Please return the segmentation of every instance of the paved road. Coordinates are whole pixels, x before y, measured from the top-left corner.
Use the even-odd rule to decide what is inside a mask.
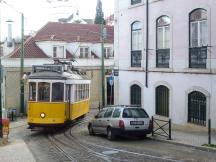
[[[115,141],[109,141],[103,136],[92,136],[88,135],[87,126],[86,128],[87,122],[83,122],[64,131],[49,135],[43,132],[32,132],[26,129],[27,126],[20,127],[12,129],[11,136],[11,140],[22,138],[26,143],[32,152],[37,162],[53,162],[66,161],[89,162],[133,162],[162,162],[160,161],[169,162],[191,161],[198,162],[216,162],[216,153],[197,150],[193,148],[155,141],[148,139],[122,138]],[[51,136],[55,143],[58,147],[55,146],[50,138]]]

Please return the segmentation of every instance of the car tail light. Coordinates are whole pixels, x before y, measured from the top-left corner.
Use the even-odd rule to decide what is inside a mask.
[[[151,119],[149,122],[149,130],[152,130],[153,128],[153,123]]]
[[[125,121],[121,120],[119,122],[119,128],[124,128],[124,122]]]

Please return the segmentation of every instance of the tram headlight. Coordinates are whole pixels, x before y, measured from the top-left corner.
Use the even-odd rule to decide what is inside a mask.
[[[45,116],[45,113],[42,113],[40,114],[41,118],[45,118],[46,114]]]

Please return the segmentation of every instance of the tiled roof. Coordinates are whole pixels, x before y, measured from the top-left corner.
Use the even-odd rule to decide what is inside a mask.
[[[38,41],[50,41],[50,40],[54,41],[58,41],[60,40],[70,42],[84,42],[99,43],[100,41],[100,25],[96,24],[78,24],[64,23],[54,22],[50,22],[42,28],[37,34],[35,37],[35,40]],[[105,43],[113,43],[114,41],[114,30],[113,26],[105,26],[105,27],[107,30],[107,39],[105,39]]]
[[[38,47],[37,47],[36,43],[35,45],[34,37],[30,37],[25,41],[24,48],[24,58],[50,58]],[[18,47],[11,53],[9,57],[12,58],[19,58],[20,56],[21,50],[20,46]]]
[[[100,41],[100,25],[94,24],[74,24],[68,23],[52,22],[48,22],[45,26],[40,29],[34,37],[32,37],[28,38],[25,42],[24,49],[25,54],[24,55],[25,58],[49,58],[36,44],[35,42],[40,41],[65,41],[69,43],[70,42],[80,42],[99,43]],[[104,26],[107,30],[107,38],[103,41],[106,43],[113,43],[114,41],[114,30],[113,26]],[[20,57],[20,46],[19,48],[12,52],[9,57],[12,58],[16,58]],[[66,54],[68,58],[69,57],[70,57],[68,50]]]
[[[66,58],[70,59],[68,58],[74,58],[74,57],[67,49],[66,51]]]

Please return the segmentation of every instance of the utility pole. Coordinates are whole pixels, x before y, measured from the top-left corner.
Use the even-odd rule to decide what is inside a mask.
[[[4,137],[3,136],[3,130],[2,115],[2,89],[1,85],[3,84],[1,84],[2,78],[2,70],[1,57],[2,53],[1,52],[0,59],[0,138]],[[1,27],[0,29],[0,51],[1,49]],[[1,26],[1,9],[0,11],[0,28]],[[1,0],[0,0],[0,4],[1,2]]]
[[[20,112],[22,116],[24,113],[24,82],[23,78],[24,70],[24,15],[25,14],[21,13],[21,47],[20,62]]]
[[[104,26],[102,21],[101,26],[101,78],[102,94],[102,107],[106,106],[105,105],[105,88],[104,84],[105,82],[104,78],[105,80],[104,64],[104,41],[105,31]]]

